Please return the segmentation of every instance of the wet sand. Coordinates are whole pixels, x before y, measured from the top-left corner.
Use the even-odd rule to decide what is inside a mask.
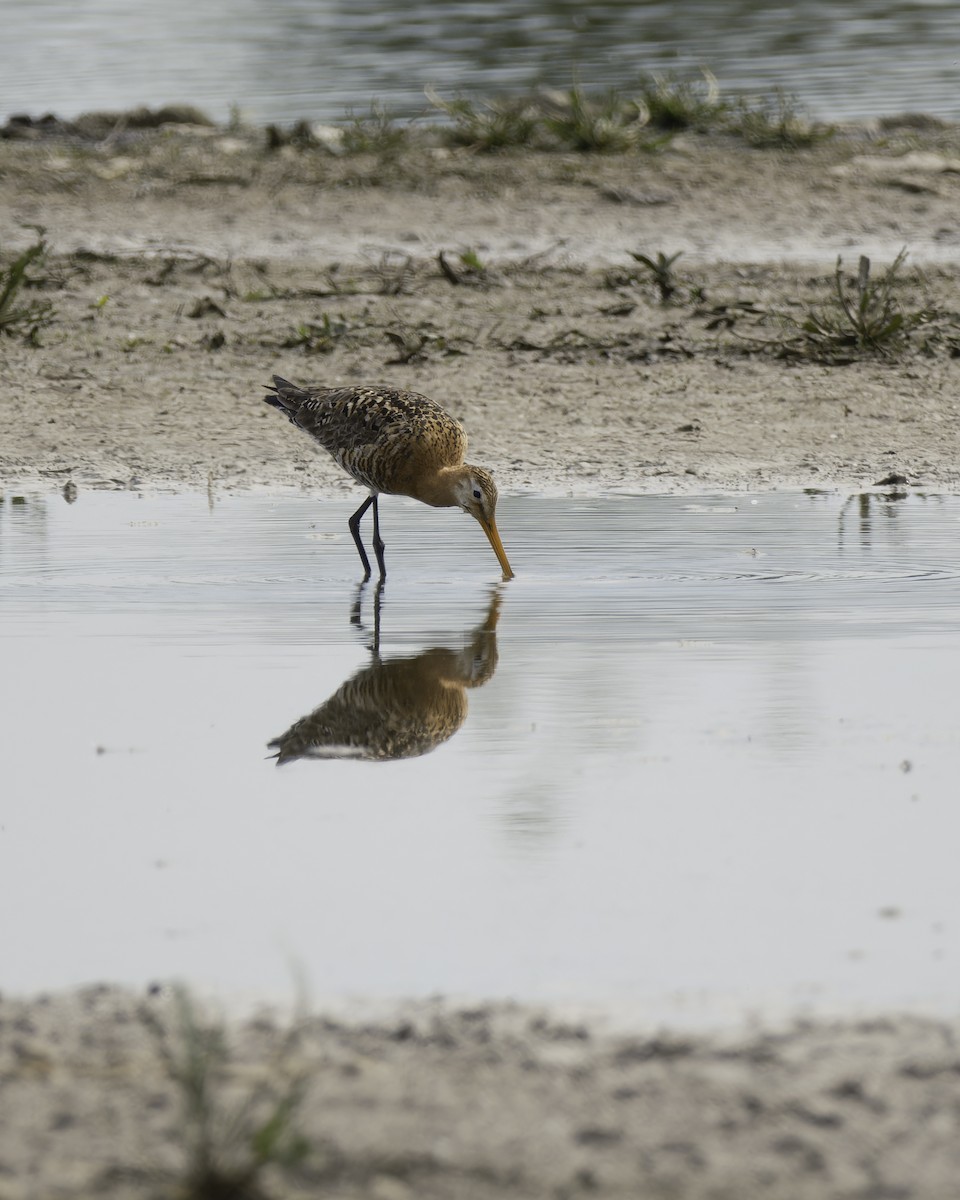
[[[469,428],[472,458],[492,467],[503,491],[557,494],[820,487],[862,491],[894,475],[931,490],[956,491],[960,365],[949,337],[842,364],[786,359],[754,343],[782,337],[784,317],[827,302],[837,253],[851,269],[865,252],[879,270],[908,247],[903,302],[941,311],[941,332],[956,320],[960,220],[960,136],[904,129],[853,131],[806,153],[754,152],[725,139],[684,137],[656,158],[423,152],[401,160],[264,150],[259,134],[189,129],[124,142],[0,141],[4,253],[35,237],[19,223],[42,223],[51,249],[43,291],[57,311],[37,346],[2,338],[2,491],[78,488],[306,488],[320,496],[352,487],[329,461],[258,398],[271,372],[310,382],[390,381],[440,398]],[[271,1196],[548,1196],[951,1198],[957,1194],[956,1022],[900,1016],[693,1037],[657,1030],[628,1036],[522,1008],[421,1002],[374,1021],[310,1020],[299,1055],[310,1077],[303,1122],[314,1149],[299,1175],[264,1180]],[[172,1086],[129,993],[82,989],[69,995],[0,1001],[0,1198],[171,1195],[183,1143]],[[237,1087],[269,1074],[277,1022],[266,1017],[250,1027],[235,1022]],[[664,305],[628,252],[681,251],[674,302]],[[437,263],[443,249],[457,282]]]

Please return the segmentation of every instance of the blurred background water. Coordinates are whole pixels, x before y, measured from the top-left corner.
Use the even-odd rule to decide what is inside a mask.
[[[954,0],[926,0],[898,5],[876,0],[808,0],[785,5],[727,0],[582,3],[578,0],[450,0],[401,6],[377,0],[169,0],[162,5],[138,0],[0,0],[0,119],[17,112],[73,117],[85,111],[177,102],[196,104],[222,122],[235,104],[249,121],[334,120],[379,101],[397,116],[411,117],[425,111],[424,85],[448,95],[486,96],[543,86],[628,87],[642,75],[670,71],[690,76],[706,65],[717,77],[723,93],[768,94],[780,87],[815,117],[836,121],[918,110],[948,120],[960,120],[960,10]]]

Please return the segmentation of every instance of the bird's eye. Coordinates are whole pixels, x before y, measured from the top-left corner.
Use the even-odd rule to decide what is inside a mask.
[[[479,500],[483,497],[479,489],[474,489],[473,494],[474,499]]]

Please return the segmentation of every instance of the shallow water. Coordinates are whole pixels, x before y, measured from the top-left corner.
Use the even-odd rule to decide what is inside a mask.
[[[504,585],[481,531],[467,517],[390,498],[382,504],[390,577],[382,593],[357,587],[357,559],[344,522],[355,504],[296,496],[147,496],[89,492],[68,506],[60,497],[7,496],[0,506],[0,714],[4,784],[0,801],[0,987],[13,992],[104,979],[141,984],[175,975],[226,994],[284,996],[298,967],[317,996],[443,993],[599,1002],[655,1019],[704,1024],[747,1012],[842,1011],[896,1004],[939,1013],[956,1011],[960,928],[955,920],[960,742],[956,680],[960,674],[959,498],[774,494],[751,497],[504,498],[499,525],[518,577]],[[285,746],[284,753],[404,755],[378,762],[300,757],[278,766],[266,744],[327,703]]]
[[[447,0],[400,9],[381,0],[275,0],[269,6],[245,0],[168,0],[161,6],[142,0],[87,0],[80,5],[64,0],[0,0],[0,119],[14,112],[56,112],[67,118],[94,109],[177,102],[197,103],[221,121],[235,103],[250,120],[340,119],[349,108],[364,114],[374,98],[405,117],[423,113],[425,84],[449,94],[480,95],[524,91],[542,84],[568,88],[575,77],[586,85],[630,87],[641,74],[674,70],[691,77],[702,65],[713,69],[725,93],[770,93],[779,86],[824,120],[838,120],[921,110],[947,119],[960,120],[960,29],[954,0],[917,0],[906,6],[877,0],[823,0],[784,6],[749,0],[697,0],[684,4],[613,0],[592,4],[505,0]]]

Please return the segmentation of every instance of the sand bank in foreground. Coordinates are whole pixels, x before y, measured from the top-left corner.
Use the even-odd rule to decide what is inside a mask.
[[[425,1002],[400,1006],[391,1018],[359,1023],[316,1017],[303,1021],[295,1038],[269,1013],[228,1027],[229,1066],[208,1104],[221,1118],[260,1090],[268,1097],[293,1077],[306,1089],[296,1123],[309,1148],[295,1170],[267,1169],[260,1180],[268,1196],[291,1197],[549,1198],[588,1195],[724,1200],[913,1198],[953,1200],[960,1167],[960,1139],[957,1135],[957,1024],[902,1017],[843,1023],[821,1022],[718,1036],[612,1034],[538,1010],[502,1005],[455,1006]],[[143,1198],[175,1195],[188,1172],[190,1142],[182,1117],[182,1095],[161,1058],[153,1022],[178,1023],[172,999],[104,988],[0,1003],[0,1072],[4,1111],[0,1143],[0,1195],[9,1200],[55,1197]],[[227,1163],[245,1160],[235,1142]]]

